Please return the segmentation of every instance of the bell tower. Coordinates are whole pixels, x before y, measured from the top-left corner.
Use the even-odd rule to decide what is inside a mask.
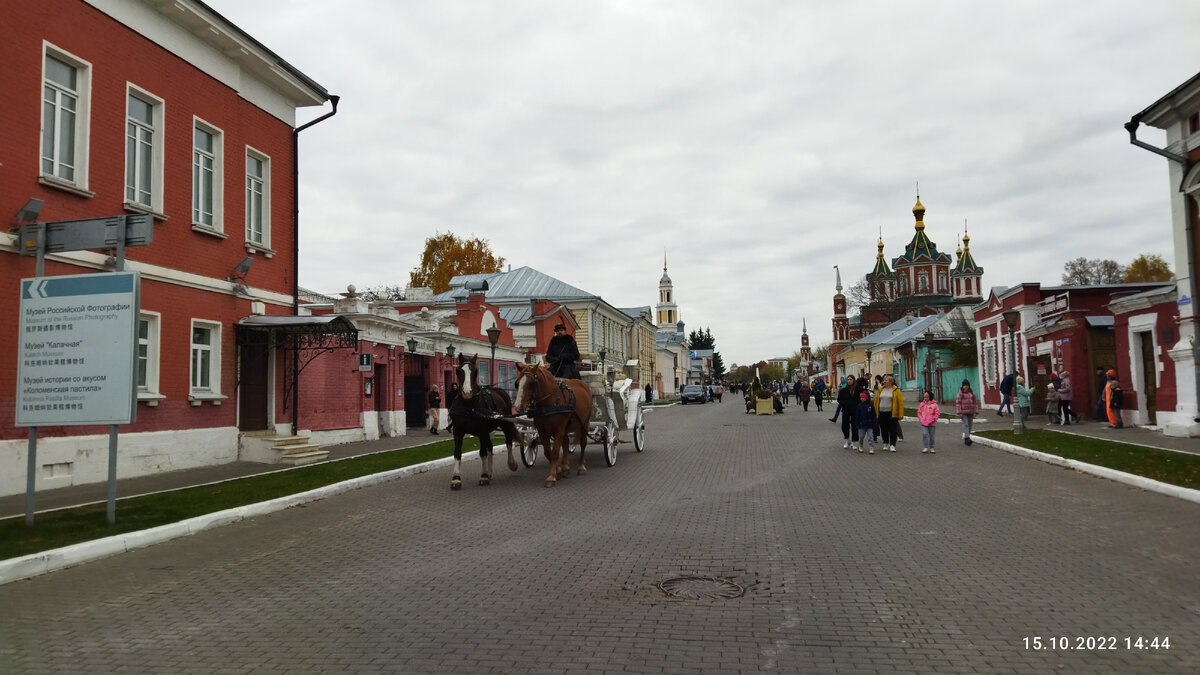
[[[677,323],[681,321],[674,298],[672,281],[667,272],[667,263],[666,254],[664,250],[664,262],[663,273],[659,282],[659,297],[655,314],[657,331],[675,332]]]
[[[849,333],[849,322],[846,312],[847,303],[843,290],[842,281],[840,277],[840,269],[835,264],[836,280],[836,293],[833,299],[833,308],[834,312],[832,322],[833,339],[830,344],[829,351],[831,358],[850,344]]]

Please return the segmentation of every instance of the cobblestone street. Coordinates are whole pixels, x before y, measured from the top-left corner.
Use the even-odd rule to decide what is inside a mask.
[[[678,406],[647,412],[647,450],[639,454],[623,443],[616,466],[607,468],[595,444],[588,449],[589,473],[542,488],[547,463],[498,476],[490,487],[476,486],[479,463],[466,462],[462,491],[449,491],[450,468],[396,480],[130,553],[0,587],[0,671],[13,673],[104,672],[560,673],[569,672],[1193,673],[1200,671],[1200,506],[984,447],[956,443],[957,428],[942,425],[937,455],[921,455],[916,422],[905,421],[908,439],[897,452],[866,455],[842,449],[840,431],[821,413],[790,406],[782,416],[748,416],[735,396],[720,404]],[[679,577],[684,587],[736,596],[690,598],[666,594],[659,584]]]

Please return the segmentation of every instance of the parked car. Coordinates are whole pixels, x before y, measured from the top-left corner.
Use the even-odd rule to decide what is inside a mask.
[[[690,402],[707,403],[709,399],[707,387],[699,385],[684,385],[681,394],[681,400],[682,404],[686,404]]]

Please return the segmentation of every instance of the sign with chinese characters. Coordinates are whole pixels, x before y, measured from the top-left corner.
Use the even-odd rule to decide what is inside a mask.
[[[1039,320],[1044,321],[1049,318],[1055,317],[1065,313],[1070,310],[1069,303],[1069,295],[1066,293],[1062,293],[1047,298],[1037,303],[1036,309]]]
[[[136,355],[140,278],[137,271],[29,278],[21,280],[17,379],[16,426],[126,424],[134,421],[136,410]]]

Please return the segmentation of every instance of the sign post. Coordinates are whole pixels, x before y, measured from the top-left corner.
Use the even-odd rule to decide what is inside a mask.
[[[36,430],[38,426],[110,424],[109,491],[109,523],[115,522],[116,425],[132,423],[136,416],[136,339],[138,322],[140,277],[136,271],[105,274],[73,275],[22,279],[21,286],[17,380],[16,426],[30,426],[29,473],[27,479],[26,522],[33,523],[33,492],[36,473]]]
[[[29,426],[26,514],[26,525],[34,524],[37,424],[94,424],[109,421],[108,524],[115,523],[115,507],[118,423],[132,423],[136,412],[136,356],[140,279],[136,273],[125,273],[125,247],[151,244],[153,239],[153,218],[148,213],[69,221],[41,222],[21,226],[18,233],[19,254],[36,257],[35,278],[22,280],[16,412],[17,426]],[[114,249],[115,275],[81,275],[44,278],[45,254],[88,249]]]

